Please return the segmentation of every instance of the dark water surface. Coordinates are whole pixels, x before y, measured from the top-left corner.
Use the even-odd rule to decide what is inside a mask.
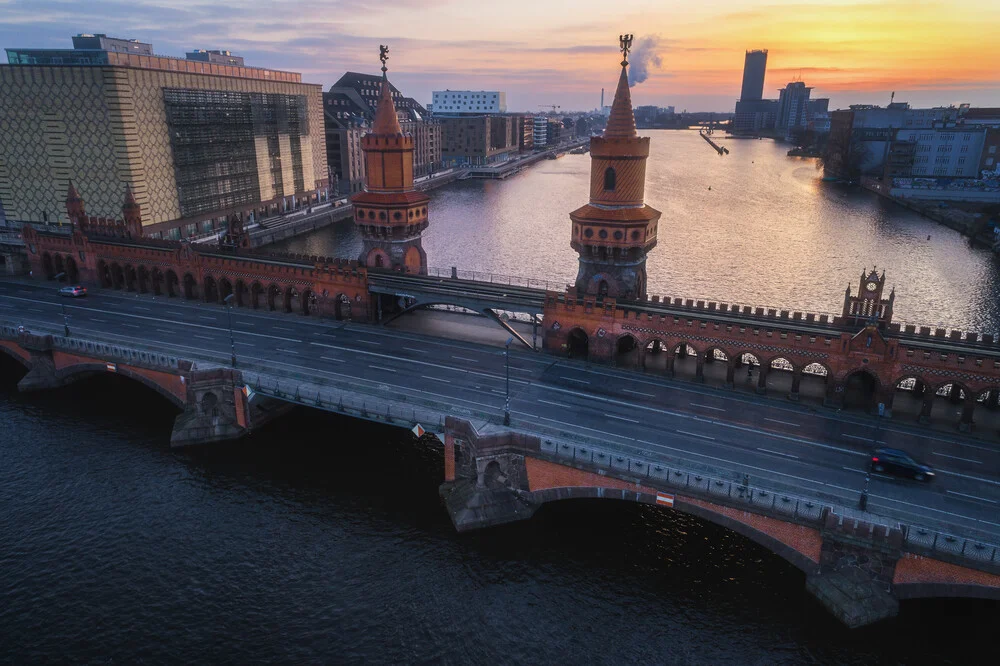
[[[988,603],[935,601],[903,603],[901,618],[871,628],[847,632],[806,595],[801,573],[748,540],[690,517],[614,501],[574,501],[545,507],[529,522],[465,535],[456,535],[437,497],[443,460],[438,447],[417,445],[407,432],[302,410],[242,442],[195,451],[173,452],[167,443],[174,413],[159,395],[114,376],[90,379],[64,390],[30,395],[16,393],[19,366],[0,355],[0,662],[12,664],[65,663],[300,663],[779,664],[966,663],[993,651],[992,630],[1000,616]]]
[[[647,170],[646,201],[664,213],[658,227],[658,243],[647,262],[649,293],[827,313],[840,312],[847,283],[856,289],[863,266],[885,268],[889,284],[897,287],[896,318],[908,322],[986,332],[1000,330],[1000,259],[986,248],[973,248],[964,236],[868,192],[822,182],[814,160],[786,157],[787,145],[767,140],[722,140],[732,153],[722,158],[693,131],[643,131],[652,138]],[[588,202],[590,155],[566,155],[556,160],[546,160],[504,181],[468,180],[431,192],[430,225],[423,238],[430,265],[568,281],[576,279],[577,255],[570,247],[571,222],[567,213]],[[335,226],[275,245],[276,249],[357,259],[362,243],[350,220]]]

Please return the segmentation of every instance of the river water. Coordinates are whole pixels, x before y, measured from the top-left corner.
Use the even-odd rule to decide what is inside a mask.
[[[658,244],[647,260],[648,293],[839,314],[847,284],[856,290],[863,267],[885,269],[889,285],[896,287],[895,317],[907,322],[984,332],[1000,331],[1000,259],[986,248],[974,248],[964,236],[866,191],[823,182],[814,159],[786,157],[787,146],[768,140],[720,140],[732,153],[721,157],[693,131],[643,131],[652,137],[646,188],[646,202],[663,213],[658,229]],[[570,247],[571,224],[568,213],[588,201],[590,155],[567,155],[538,164],[504,181],[468,180],[431,192],[430,225],[423,238],[430,265],[571,282],[576,278],[577,255]],[[362,244],[350,220],[279,244],[279,250],[357,259]]]
[[[769,552],[721,528],[668,511],[611,501],[576,501],[546,506],[529,522],[463,535],[456,534],[436,495],[444,464],[438,447],[417,445],[407,432],[300,409],[241,442],[191,451],[169,449],[173,409],[158,395],[115,375],[90,379],[59,391],[19,395],[15,387],[21,368],[0,354],[0,663],[374,663],[963,664],[993,650],[992,633],[1000,614],[989,602],[933,600],[903,603],[901,617],[866,629],[846,631],[806,594],[802,574]],[[960,236],[866,196],[822,186],[809,162],[788,160],[769,142],[733,143],[731,159],[717,157],[696,135],[654,133],[653,154],[667,163],[671,176],[650,169],[650,202],[669,218],[650,263],[650,282],[660,291],[831,310],[847,282],[866,263],[887,264],[908,318],[943,320],[969,327],[996,323],[997,266],[991,256],[970,248]],[[433,264],[572,279],[574,270],[565,211],[585,200],[586,159],[570,156],[542,164],[504,183],[463,183],[434,193],[434,217],[426,245]],[[348,255],[359,247],[349,224],[293,242],[309,252]],[[745,150],[761,175],[733,168]],[[711,193],[692,174],[715,173]],[[717,189],[744,207],[720,204]],[[931,304],[902,294],[932,293]],[[690,169],[668,166],[689,159]],[[755,182],[774,197],[752,191]]]

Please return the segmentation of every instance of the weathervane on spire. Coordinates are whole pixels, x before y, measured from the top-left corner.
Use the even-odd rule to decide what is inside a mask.
[[[386,45],[380,45],[380,58],[382,65],[381,71],[382,71],[384,75],[387,71],[386,63],[388,59],[389,55],[389,47]]]
[[[628,62],[627,58],[632,46],[633,36],[632,34],[625,34],[619,36],[620,42],[620,49],[623,54],[622,66],[626,66]]]

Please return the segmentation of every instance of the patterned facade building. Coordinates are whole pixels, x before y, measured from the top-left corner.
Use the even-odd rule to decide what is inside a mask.
[[[108,65],[0,65],[0,119],[5,129],[0,135],[0,197],[10,219],[50,224],[65,223],[59,193],[66,191],[70,177],[87,196],[94,211],[115,211],[123,184],[129,184],[144,212],[144,234],[177,238],[215,229],[232,213],[263,215],[327,197],[327,169],[320,86],[302,83],[300,74],[163,57],[107,52]]]

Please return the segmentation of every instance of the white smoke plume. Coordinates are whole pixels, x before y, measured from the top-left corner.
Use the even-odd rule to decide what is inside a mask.
[[[662,59],[658,52],[660,46],[661,38],[657,35],[640,38],[630,55],[629,86],[633,87],[647,79],[651,68],[662,68]]]

